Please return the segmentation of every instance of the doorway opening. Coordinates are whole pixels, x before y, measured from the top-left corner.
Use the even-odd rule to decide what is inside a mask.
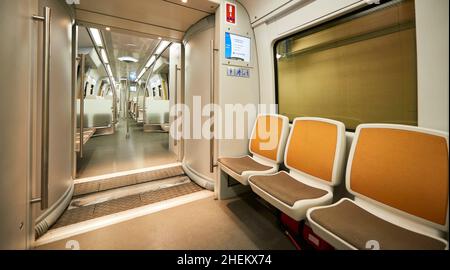
[[[137,35],[128,31],[92,26],[78,25],[77,85],[76,89],[75,146],[76,155],[74,167],[76,179],[135,170],[175,163],[180,160],[177,144],[169,135],[171,120],[169,110],[177,101],[181,58],[181,44],[158,37]]]

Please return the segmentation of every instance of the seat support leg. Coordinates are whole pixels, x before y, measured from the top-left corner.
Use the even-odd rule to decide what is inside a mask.
[[[239,184],[237,185],[229,185],[229,175],[222,171],[219,166],[219,172],[218,183],[215,185],[217,198],[219,200],[225,200],[233,198],[243,193],[250,191],[250,187]]]

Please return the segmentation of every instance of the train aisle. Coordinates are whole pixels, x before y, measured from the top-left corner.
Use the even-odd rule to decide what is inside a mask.
[[[78,159],[77,178],[81,178],[118,172],[145,168],[173,163],[177,161],[176,155],[169,149],[169,133],[145,133],[141,127],[134,121],[130,120],[130,138],[126,140],[126,120],[121,119],[114,134],[105,136],[93,137],[86,144],[84,148],[84,158]]]

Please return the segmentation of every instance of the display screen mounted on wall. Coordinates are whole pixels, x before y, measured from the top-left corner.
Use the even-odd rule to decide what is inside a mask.
[[[227,32],[225,34],[225,58],[229,60],[241,61],[250,63],[251,59],[251,39],[247,37],[241,36]]]

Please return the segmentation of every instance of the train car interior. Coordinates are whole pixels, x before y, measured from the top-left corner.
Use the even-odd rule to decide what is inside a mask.
[[[170,103],[169,80],[170,60],[174,63],[180,59],[180,44],[156,38],[152,38],[115,30],[91,27],[79,26],[77,30],[79,35],[77,50],[82,53],[77,59],[77,101],[76,105],[77,113],[75,139],[77,154],[76,178],[102,175],[110,173],[140,169],[177,162],[177,157],[173,149],[169,149],[169,127]],[[113,77],[112,69],[119,72],[118,78]],[[80,134],[84,134],[82,143]],[[84,115],[82,120],[79,115]]]
[[[449,250],[449,0],[19,0],[0,0],[1,60],[9,64],[0,66],[0,150],[0,246],[2,250],[278,250],[299,251],[370,250]]]

